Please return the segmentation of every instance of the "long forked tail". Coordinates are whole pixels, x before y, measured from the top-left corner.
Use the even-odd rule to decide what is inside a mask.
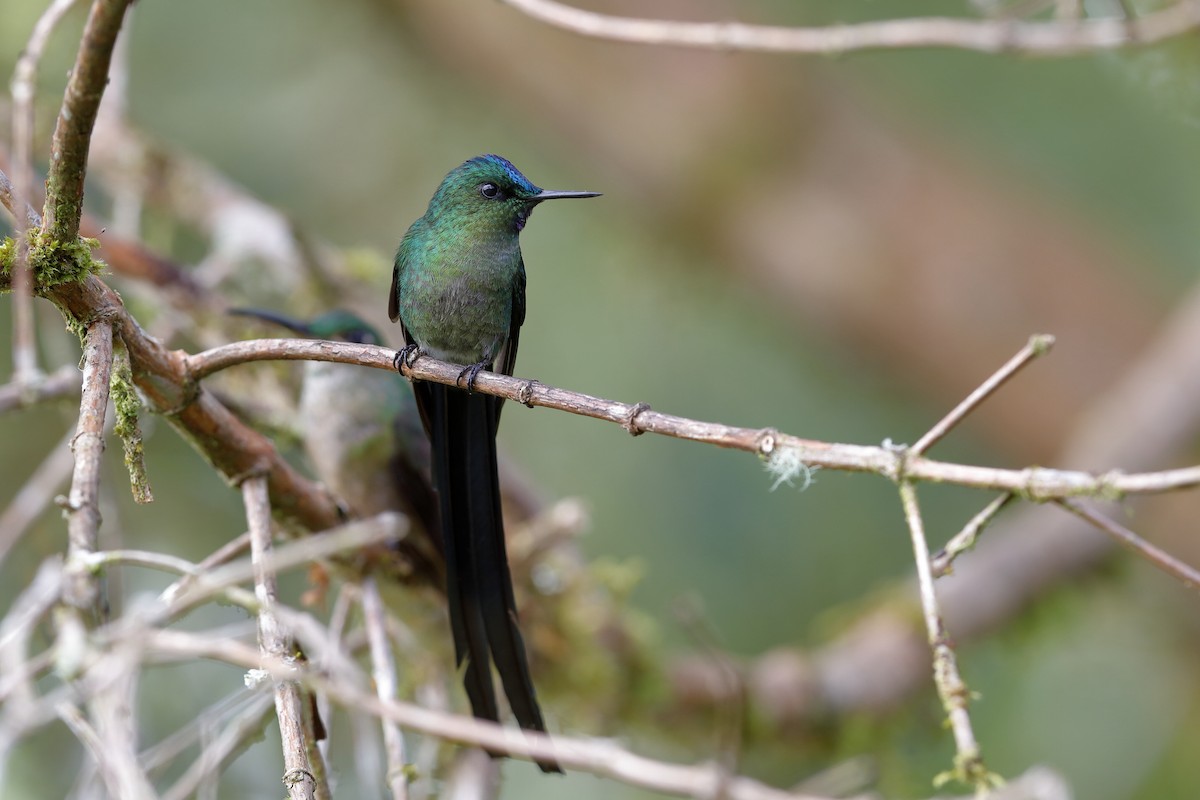
[[[514,716],[522,728],[542,732],[546,730],[531,678],[524,644],[517,622],[517,612],[507,558],[500,501],[495,440],[499,401],[493,397],[469,393],[438,384],[420,383],[414,385],[424,411],[432,445],[433,475],[438,494],[447,573],[446,588],[457,661],[461,670],[465,661],[464,684],[476,717],[497,721],[499,717],[489,663],[494,661]],[[561,772],[561,768],[552,760],[537,761],[543,772]]]

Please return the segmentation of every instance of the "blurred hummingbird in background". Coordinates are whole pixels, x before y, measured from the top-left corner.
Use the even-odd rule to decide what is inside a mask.
[[[503,400],[473,392],[476,376],[484,369],[512,375],[525,312],[526,274],[518,238],[535,206],[547,200],[599,196],[597,192],[541,190],[504,158],[484,154],[467,161],[447,174],[434,194],[424,215],[412,224],[397,250],[389,299],[389,318],[401,323],[407,346],[397,355],[397,364],[420,354],[466,366],[459,378],[465,389],[425,381],[413,384],[417,405],[432,446],[433,483],[436,488],[447,574],[446,589],[457,663],[464,672],[465,688],[475,717],[500,721],[490,666],[494,662],[513,714],[522,728],[545,732],[545,725],[531,679],[524,642],[520,633],[505,544],[497,467],[496,435]],[[554,760],[540,760],[539,765],[545,772],[562,771]]]
[[[403,511],[414,524],[413,534],[401,542],[398,549],[410,562],[415,575],[436,585],[442,582],[443,570],[436,498],[430,482],[430,448],[409,382],[394,372],[341,363],[306,361],[299,402],[304,449],[317,478],[345,503],[352,514],[363,519],[387,511]],[[262,320],[305,337],[382,345],[383,339],[375,329],[349,310],[332,310],[305,322],[269,310],[233,309],[229,313]]]

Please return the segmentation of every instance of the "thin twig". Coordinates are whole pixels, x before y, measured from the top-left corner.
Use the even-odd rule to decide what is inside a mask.
[[[931,560],[931,573],[936,578],[949,574],[954,560],[963,553],[973,549],[982,531],[995,517],[998,513],[1016,498],[1012,493],[1005,493],[992,500],[988,505],[971,519]]]
[[[249,668],[259,666],[280,680],[301,680],[312,689],[327,694],[336,704],[391,720],[411,731],[530,760],[556,757],[564,767],[607,777],[630,785],[679,796],[701,798],[721,796],[731,800],[821,800],[811,795],[784,791],[742,776],[728,777],[716,763],[702,763],[692,766],[666,763],[629,751],[609,741],[554,736],[516,730],[468,716],[447,714],[400,701],[385,702],[333,671],[297,670],[294,663],[263,659],[258,651],[241,643],[173,630],[140,631],[147,648],[155,654],[174,659],[210,658]]]
[[[242,489],[251,541],[251,552],[255,568],[255,592],[260,605],[258,617],[260,646],[263,659],[296,666],[295,644],[276,616],[277,589],[274,571],[266,565],[272,548],[271,515],[267,481],[262,476],[252,476],[243,481]],[[282,780],[292,800],[314,800],[317,796],[317,775],[325,772],[310,762],[304,708],[304,696],[300,686],[294,679],[276,674],[275,703],[282,741],[285,772]]]
[[[396,698],[396,669],[390,642],[387,636],[383,605],[374,579],[369,577],[363,582],[361,595],[364,623],[370,647],[373,677],[377,697],[386,704]],[[407,788],[408,781],[404,740],[399,728],[393,721],[381,719],[382,732],[387,762],[387,782],[394,800],[407,800],[408,795]]]
[[[1152,43],[1184,35],[1200,26],[1200,5],[1190,0],[1180,0],[1139,19],[1053,20],[1038,22],[935,17],[896,19],[808,28],[752,25],[733,22],[698,22],[624,17],[583,10],[551,0],[502,0],[505,4],[543,22],[588,37],[641,44],[720,50],[737,50],[782,53],[835,55],[861,50],[945,47],[995,53],[1016,53],[1032,56],[1059,56]]]
[[[100,737],[101,749],[93,754],[101,774],[110,776],[105,782],[115,786],[109,793],[124,800],[159,800],[138,758],[135,704],[142,651],[138,643],[130,642],[114,651],[105,671],[98,671],[92,674],[87,698],[88,714]],[[97,680],[105,672],[111,673]]]
[[[0,707],[4,708],[6,715],[19,714],[34,703],[37,695],[32,679],[23,666],[28,663],[29,644],[36,625],[59,599],[63,584],[61,560],[55,556],[43,562],[32,580],[17,596],[0,624],[0,687]],[[4,770],[0,764],[0,774]]]
[[[783,647],[769,652],[748,667],[755,717],[771,723],[763,735],[825,727],[829,719],[853,719],[861,715],[887,713],[927,686],[928,660],[924,629],[894,592],[885,592],[834,638],[809,651]],[[1189,455],[1188,445],[1200,432],[1200,347],[1200,283],[1175,308],[1154,339],[1109,390],[1094,399],[1068,430],[1056,462],[1097,468],[1116,463],[1142,470]],[[1094,535],[1090,525],[1070,514],[1050,514],[1029,503],[1006,512],[970,557],[955,561],[953,577],[937,584],[944,613],[958,643],[974,640],[1018,618],[1022,611],[1068,582],[1109,562],[1115,545],[1110,537]],[[690,710],[706,710],[725,702],[718,677],[705,673],[703,661],[687,658],[671,667],[677,703]]]
[[[398,513],[379,514],[369,520],[355,521],[312,537],[308,537],[282,545],[261,558],[261,565],[275,573],[347,552],[353,552],[373,546],[395,542],[407,531],[407,519]],[[196,572],[185,576],[165,589],[160,595],[162,619],[176,616],[254,576],[258,568],[253,557],[250,564],[239,560],[214,569],[196,567]]]
[[[749,452],[768,459],[785,449],[793,449],[797,460],[811,467],[875,473],[895,480],[900,465],[896,448],[829,443],[790,436],[769,428],[751,429],[701,421],[654,411],[643,403],[630,404],[552,387],[537,381],[484,371],[477,376],[475,391],[516,401],[530,407],[544,407],[616,423],[628,431],[659,434]],[[1116,469],[1102,474],[1036,467],[1014,470],[951,463],[915,456],[904,461],[904,476],[911,480],[939,482],[1011,492],[1030,499],[1043,500],[1073,496],[1104,496],[1171,491],[1200,485],[1200,466],[1140,474],[1125,474]],[[373,345],[301,339],[244,340],[185,357],[190,378],[197,380],[234,365],[265,360],[310,360],[357,364],[382,369],[393,369],[394,350]],[[463,367],[422,356],[403,372],[411,378],[456,386]]]
[[[1135,532],[1106,516],[1077,502],[1065,499],[1055,501],[1058,505],[1085,520],[1095,527],[1113,537],[1116,541],[1191,589],[1200,589],[1200,571],[1183,562],[1139,536]]]
[[[179,778],[162,796],[162,800],[184,800],[193,796],[204,781],[217,774],[238,755],[258,740],[271,717],[272,703],[265,694],[253,698],[247,706],[233,719],[222,724],[219,734],[211,741],[205,744],[198,756]]]
[[[107,81],[111,55],[126,9],[132,0],[94,0],[65,92],[53,135],[45,205],[43,211],[42,231],[58,243],[74,243],[78,235],[88,154],[92,130]]]
[[[70,445],[76,434],[72,429],[58,444],[53,445],[50,451],[17,492],[0,517],[0,563],[4,560],[11,549],[34,521],[38,518],[53,501],[58,491],[71,477],[74,461]]]
[[[920,455],[940,440],[973,410],[1032,360],[1048,352],[1054,344],[1054,337],[1046,334],[1034,334],[1022,349],[973,391],[914,444],[909,449],[909,455]]]
[[[66,364],[51,373],[31,382],[14,381],[0,387],[0,413],[32,407],[39,404],[78,396],[80,389],[80,372],[74,364]]]
[[[990,776],[983,763],[980,748],[974,734],[968,710],[969,691],[958,671],[956,657],[943,622],[930,565],[930,558],[924,526],[914,485],[909,481],[900,481],[899,490],[913,548],[918,584],[928,641],[932,651],[935,684],[955,740],[956,754],[952,776],[979,789],[986,789],[991,783]]]
[[[40,228],[42,219],[37,210],[28,202],[18,200],[16,188],[4,171],[0,169],[0,202],[10,213],[19,230],[23,226],[30,228]]]
[[[101,521],[99,506],[100,461],[104,448],[104,424],[108,404],[113,352],[113,328],[107,320],[93,322],[88,328],[85,342],[83,385],[78,426],[71,445],[75,460],[71,486],[67,501],[68,541],[67,582],[63,599],[76,610],[86,612],[94,621],[103,615],[98,579],[83,563],[97,548],[98,532]]]
[[[74,5],[75,0],[54,0],[38,19],[15,66],[11,87],[13,101],[12,118],[14,160],[13,167],[15,203],[18,207],[32,202],[34,183],[33,146],[35,114],[35,96],[39,63],[50,35],[68,10]],[[16,233],[17,253],[13,277],[13,359],[15,380],[19,383],[32,381],[39,375],[34,330],[33,283],[28,264],[29,245],[26,225],[18,225]]]

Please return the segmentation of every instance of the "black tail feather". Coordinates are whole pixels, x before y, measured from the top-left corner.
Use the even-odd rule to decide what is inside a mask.
[[[447,593],[458,664],[466,663],[464,682],[475,717],[499,720],[489,664],[494,661],[511,708],[521,728],[545,732],[545,726],[532,683],[524,643],[517,624],[517,613],[507,558],[501,510],[495,439],[499,404],[496,398],[468,393],[437,384],[417,383],[414,388],[424,409],[432,443],[434,477],[438,492],[447,574]],[[537,761],[543,772],[561,772],[561,768],[552,760]]]

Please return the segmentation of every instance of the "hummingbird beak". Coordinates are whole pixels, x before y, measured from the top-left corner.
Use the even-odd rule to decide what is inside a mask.
[[[544,190],[530,198],[532,202],[539,203],[546,200],[576,198],[587,198],[601,196],[600,192],[580,191],[562,191]]]
[[[312,332],[306,324],[278,313],[264,310],[247,308],[234,308],[228,310],[228,314],[235,316],[249,317],[280,326],[292,332],[305,336],[311,336]]]

